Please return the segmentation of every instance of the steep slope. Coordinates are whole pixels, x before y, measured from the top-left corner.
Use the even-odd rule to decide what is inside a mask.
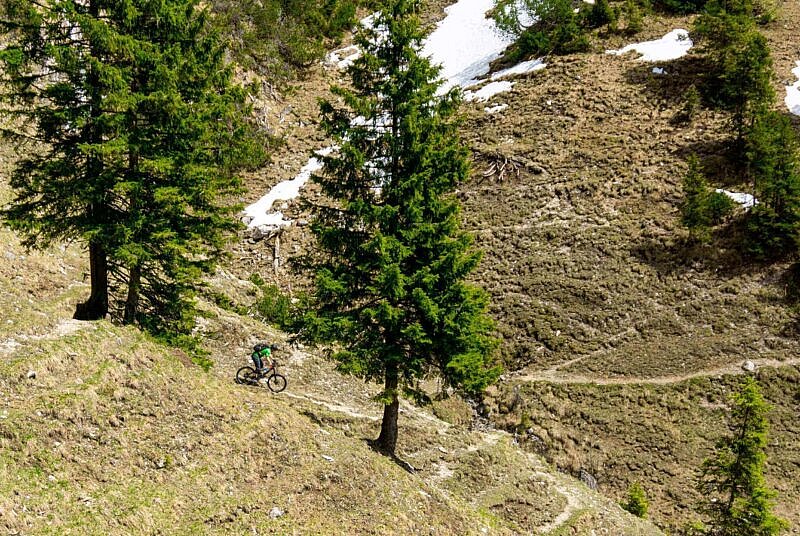
[[[603,53],[633,42],[659,38],[676,28],[691,28],[691,17],[647,16],[642,33],[634,37],[600,35],[591,53],[547,58],[547,69],[515,78],[515,88],[486,102],[466,104],[463,135],[476,154],[474,179],[460,189],[465,221],[475,231],[484,256],[477,280],[492,292],[494,312],[503,341],[501,352],[511,371],[492,396],[493,422],[523,432],[523,443],[574,474],[583,469],[596,477],[601,491],[621,498],[630,483],[640,481],[651,497],[653,516],[659,524],[675,529],[696,516],[695,470],[723,432],[727,399],[746,360],[752,360],[774,409],[767,480],[779,490],[778,511],[797,526],[798,437],[797,358],[800,354],[795,315],[786,292],[788,263],[758,264],[741,255],[741,231],[735,223],[721,229],[710,246],[692,245],[679,223],[680,183],[691,153],[706,159],[717,185],[742,192],[748,189],[719,155],[729,127],[725,114],[702,108],[690,123],[678,122],[685,92],[697,82],[701,67],[692,56],[671,62],[641,63],[634,54],[618,57]],[[779,106],[798,58],[800,9],[796,2],[783,2],[778,20],[764,28],[774,53]],[[250,265],[288,290],[298,282],[286,267],[272,270],[272,242],[253,246],[266,266]],[[280,236],[280,252],[302,251],[307,243],[302,227],[291,227]],[[325,89],[320,80],[341,77],[334,69],[314,71],[308,86],[312,95]],[[306,126],[315,120],[316,110],[304,93],[296,110]],[[306,152],[324,146],[320,141],[297,139]],[[299,202],[289,207],[295,216],[306,217]],[[654,65],[665,69],[666,75],[653,74]],[[314,199],[313,186],[305,195]]]
[[[740,231],[734,223],[719,232],[709,247],[691,245],[679,223],[680,184],[689,154],[704,157],[718,184],[731,190],[749,191],[718,156],[728,133],[726,116],[704,108],[690,124],[677,122],[686,89],[698,81],[698,64],[690,57],[672,62],[641,63],[632,55],[617,57],[602,52],[626,44],[617,36],[600,39],[592,53],[550,59],[547,69],[518,79],[513,91],[470,110],[464,131],[476,152],[477,174],[462,190],[465,217],[477,232],[484,256],[479,279],[491,291],[504,340],[503,355],[517,373],[509,374],[496,397],[494,422],[529,431],[528,445],[568,471],[588,470],[597,478],[601,490],[621,497],[631,482],[639,481],[648,492],[655,522],[673,529],[696,516],[695,471],[725,429],[726,404],[746,359],[755,362],[761,384],[774,407],[767,479],[779,492],[778,511],[798,526],[798,433],[798,343],[795,313],[786,292],[788,263],[757,264],[742,256]],[[779,19],[764,29],[775,52],[779,105],[800,43],[795,31],[800,15],[796,3],[785,2]],[[691,18],[647,17],[644,33],[631,40],[657,39],[674,28],[691,28]],[[487,116],[483,107],[507,103],[507,110]],[[652,73],[654,65],[666,69],[665,77]]]
[[[542,459],[522,451],[507,433],[470,430],[471,410],[462,404],[460,424],[449,424],[422,410],[405,406],[402,419],[401,463],[373,452],[364,438],[375,436],[378,421],[373,388],[337,375],[324,360],[296,348],[283,354],[291,387],[281,395],[237,385],[231,379],[236,367],[246,361],[246,346],[256,333],[273,339],[281,336],[265,326],[208,305],[204,325],[217,365],[215,373],[205,373],[180,352],[167,349],[135,330],[106,322],[84,323],[68,318],[87,286],[75,278],[85,269],[81,253],[73,247],[26,254],[10,231],[0,230],[3,247],[0,268],[4,313],[0,329],[0,529],[10,534],[343,534],[488,534],[545,533],[569,528],[582,535],[599,526],[615,534],[661,534],[656,528],[623,512],[613,502],[550,468]]]

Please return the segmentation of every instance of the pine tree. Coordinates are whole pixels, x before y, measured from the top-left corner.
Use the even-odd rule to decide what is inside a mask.
[[[759,257],[767,257],[789,253],[797,250],[796,241],[800,224],[800,171],[798,164],[798,139],[790,120],[777,112],[772,111],[762,115],[748,134],[746,141],[746,156],[759,204],[750,212],[747,225],[750,236],[749,250]]]
[[[250,142],[243,91],[231,84],[231,70],[223,65],[223,50],[195,0],[84,0],[51,0],[43,2],[5,0],[2,5],[9,46],[0,53],[7,88],[5,114],[15,119],[15,129],[4,133],[17,141],[30,140],[28,155],[20,160],[11,181],[16,197],[3,213],[4,219],[26,237],[27,245],[44,246],[57,240],[80,239],[89,245],[92,290],[90,299],[76,309],[76,318],[97,319],[111,311],[127,322],[141,321],[151,326],[168,324],[184,316],[187,290],[201,271],[209,269],[220,254],[222,233],[234,226],[226,216],[222,197],[234,191],[238,183],[231,173],[239,161],[258,152]],[[110,306],[109,290],[119,292]]]
[[[734,149],[740,153],[743,149],[745,136],[762,114],[772,106],[775,96],[770,80],[772,76],[772,60],[766,39],[758,30],[753,4],[748,0],[716,0],[709,3],[704,14],[696,20],[694,34],[702,44],[702,49],[709,63],[709,71],[705,88],[710,100],[732,112],[732,123],[735,134]]]
[[[698,489],[708,499],[702,511],[708,516],[706,534],[717,536],[770,536],[778,534],[787,524],[773,514],[771,500],[776,494],[766,486],[763,473],[765,464],[768,426],[767,415],[769,407],[762,397],[757,382],[749,376],[733,399],[731,435],[719,441],[712,456],[704,461]]]
[[[719,223],[733,211],[733,201],[722,193],[711,191],[707,181],[700,168],[700,163],[696,156],[692,155],[689,159],[689,169],[683,180],[683,185],[684,200],[680,206],[681,214],[681,223],[689,229],[690,235],[693,239],[705,242],[710,239],[710,227]]]
[[[375,29],[364,29],[357,40],[365,53],[350,69],[353,90],[334,89],[345,105],[338,109],[328,102],[322,104],[323,126],[341,144],[336,152],[325,160],[324,174],[314,178],[330,202],[319,208],[314,229],[320,251],[316,266],[316,311],[307,317],[307,328],[313,336],[337,343],[333,352],[341,370],[369,379],[382,381],[383,420],[377,447],[390,454],[396,448],[399,399],[401,390],[412,396],[423,396],[416,383],[435,370],[447,384],[472,394],[479,393],[500,374],[491,357],[496,343],[490,335],[486,293],[465,281],[479,261],[479,254],[471,249],[471,237],[459,229],[459,206],[452,191],[469,173],[467,149],[458,140],[454,117],[459,101],[456,91],[438,97],[437,69],[419,54],[422,35],[414,0],[388,0],[375,21]]]

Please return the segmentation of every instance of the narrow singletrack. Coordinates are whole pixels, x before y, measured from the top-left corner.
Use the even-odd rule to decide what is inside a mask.
[[[742,367],[742,363],[731,363],[711,369],[706,369],[684,374],[669,375],[658,377],[641,377],[629,376],[613,378],[596,377],[579,374],[566,373],[560,369],[566,364],[562,364],[544,371],[536,372],[519,371],[508,375],[508,380],[519,382],[544,382],[560,384],[628,385],[667,385],[679,383],[698,378],[728,375],[741,375],[750,373]],[[757,369],[765,367],[777,368],[800,365],[800,358],[793,358],[785,360],[767,359],[750,359]],[[577,362],[581,359],[576,359],[571,362]]]

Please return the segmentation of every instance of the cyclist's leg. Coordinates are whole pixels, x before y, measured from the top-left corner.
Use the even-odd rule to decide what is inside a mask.
[[[251,356],[253,360],[256,367],[256,372],[260,374],[262,373],[263,363],[261,358],[258,354],[254,352]]]

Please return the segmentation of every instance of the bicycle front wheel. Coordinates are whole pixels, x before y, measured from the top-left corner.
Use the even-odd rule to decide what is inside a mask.
[[[235,377],[236,383],[246,385],[258,385],[258,375],[256,370],[249,366],[245,366],[240,368],[237,372]]]
[[[269,377],[267,381],[267,385],[271,391],[277,393],[281,392],[285,389],[287,385],[287,381],[285,377],[277,373],[275,373]]]

